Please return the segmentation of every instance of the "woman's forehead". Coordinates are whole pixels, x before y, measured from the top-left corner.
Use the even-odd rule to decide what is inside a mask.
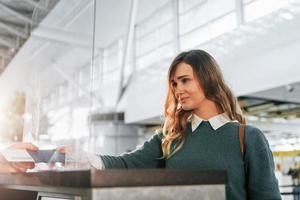
[[[189,76],[193,76],[193,68],[188,64],[181,62],[183,63],[179,63],[176,67],[175,72],[174,72],[172,77],[173,81],[175,78],[175,80],[179,77],[186,75]]]

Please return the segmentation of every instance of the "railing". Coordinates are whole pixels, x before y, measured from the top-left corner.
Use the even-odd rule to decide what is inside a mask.
[[[283,199],[287,199],[300,200],[300,185],[281,185],[280,188],[281,194],[283,198]]]

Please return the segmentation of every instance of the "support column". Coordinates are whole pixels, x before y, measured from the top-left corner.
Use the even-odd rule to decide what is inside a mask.
[[[123,85],[125,73],[124,74],[127,59],[130,51],[131,50],[134,36],[134,30],[136,18],[137,9],[138,5],[138,0],[131,0],[130,16],[129,19],[127,28],[127,32],[124,45],[124,49],[123,54],[121,67],[120,78],[120,82],[118,98],[116,103],[116,107],[117,106],[123,95],[125,90],[123,89],[125,88]]]
[[[239,26],[243,24],[244,24],[244,11],[243,0],[236,0],[235,3],[237,18],[237,26]]]

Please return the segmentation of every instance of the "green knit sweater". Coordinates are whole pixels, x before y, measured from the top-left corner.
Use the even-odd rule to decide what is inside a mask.
[[[262,132],[258,129],[252,126],[247,125],[245,130],[245,156],[244,161],[241,155],[238,136],[238,130],[239,124],[235,122],[230,122],[215,130],[211,126],[208,121],[203,121],[193,133],[190,126],[188,124],[186,141],[183,147],[166,161],[166,169],[189,169],[206,170],[210,169],[219,170],[226,170],[228,174],[228,181],[226,185],[226,200],[239,200],[246,199],[246,194],[250,200],[274,200],[281,199],[278,184],[274,174],[274,161],[267,141]],[[157,159],[162,156],[161,144],[162,134],[155,134],[141,146],[132,152],[123,154],[119,156],[108,156],[102,155],[100,156],[106,169],[113,168],[157,168]]]

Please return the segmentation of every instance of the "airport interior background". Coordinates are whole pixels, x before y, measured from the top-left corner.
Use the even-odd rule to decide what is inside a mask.
[[[190,49],[204,49],[213,55],[218,62],[228,83],[237,97],[249,124],[256,126],[262,130],[269,142],[275,160],[275,171],[284,199],[294,199],[293,195],[284,195],[284,192],[299,191],[300,169],[300,68],[299,63],[300,53],[300,0],[131,0],[0,0],[0,142],[2,148],[11,142],[20,141],[31,142],[45,148],[49,148],[72,143],[81,148],[95,153],[116,155],[134,149],[153,134],[164,122],[162,111],[166,88],[166,77],[168,68],[172,59],[177,53]]]

